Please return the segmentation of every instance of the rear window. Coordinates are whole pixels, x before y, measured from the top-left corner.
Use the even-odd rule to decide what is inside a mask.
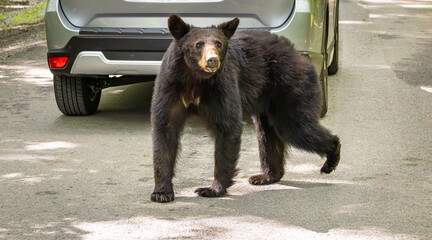
[[[273,28],[278,27],[284,24],[290,16],[294,8],[294,0],[183,0],[90,0],[60,0],[62,10],[67,18],[74,26],[81,27],[100,27],[141,28],[167,28],[167,17],[171,14],[178,14],[187,22],[195,26],[208,26],[217,24],[231,19],[235,17],[240,17],[240,28]]]

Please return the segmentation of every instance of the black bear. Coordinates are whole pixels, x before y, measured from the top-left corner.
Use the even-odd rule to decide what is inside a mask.
[[[164,56],[155,83],[151,107],[155,188],[150,200],[157,202],[168,202],[174,200],[174,194],[172,181],[180,138],[187,116],[193,112],[203,119],[215,140],[215,158],[214,181],[210,187],[198,188],[195,192],[204,197],[216,197],[224,195],[233,182],[233,178],[237,172],[236,165],[239,157],[242,129],[242,118],[250,115],[256,128],[259,144],[259,154],[262,170],[261,174],[250,177],[249,182],[255,185],[271,184],[280,180],[284,173],[284,159],[287,146],[292,146],[327,157],[326,161],[321,169],[321,173],[330,173],[337,167],[340,157],[340,142],[338,137],[320,125],[319,120],[321,104],[320,87],[316,72],[309,58],[298,53],[288,39],[263,31],[242,30],[236,32],[239,22],[239,18],[208,28],[199,28],[186,24],[178,15],[171,15],[168,20],[168,27],[174,39]]]

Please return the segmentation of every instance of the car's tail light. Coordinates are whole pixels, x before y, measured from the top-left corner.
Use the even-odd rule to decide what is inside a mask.
[[[55,56],[57,57],[49,57],[49,64],[50,68],[61,68],[65,67],[66,64],[69,58],[70,57],[59,57]]]

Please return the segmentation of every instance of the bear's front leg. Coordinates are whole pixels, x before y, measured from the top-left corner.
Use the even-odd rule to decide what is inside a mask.
[[[163,96],[167,96],[164,92],[154,94],[152,105],[152,115],[151,119],[153,127],[153,160],[155,187],[150,199],[154,202],[158,202],[162,203],[169,202],[174,200],[174,194],[172,180],[174,176],[174,170],[179,146],[180,136],[183,129],[186,117],[186,112],[182,104],[179,102],[168,101],[170,100]]]
[[[223,135],[217,134],[215,138],[215,160],[214,179],[213,184],[209,187],[199,188],[195,190],[198,195],[204,197],[218,197],[223,196],[226,192],[228,187],[234,184],[233,179],[237,172],[236,166],[238,161],[241,141],[241,131],[235,130],[236,133],[234,134]]]
[[[153,154],[154,162],[154,175],[155,187],[153,192],[151,195],[151,201],[163,203],[173,201],[174,199],[174,193],[173,188],[172,179],[174,175],[174,170],[176,154],[178,143],[170,141],[162,136],[156,137],[155,136],[164,134],[154,133],[154,138],[158,138],[158,140],[154,141],[154,150]]]
[[[225,104],[218,105],[213,102],[216,105],[209,106],[204,111],[200,112],[202,117],[206,118],[207,125],[210,131],[213,132],[215,140],[215,153],[214,157],[215,161],[214,176],[213,184],[209,187],[199,188],[194,191],[201,197],[218,197],[222,196],[227,192],[227,188],[234,184],[233,179],[237,172],[236,166],[239,156],[241,142],[242,126],[242,116],[241,107],[239,99],[234,99],[232,100],[226,99]],[[234,93],[230,96],[236,96]]]

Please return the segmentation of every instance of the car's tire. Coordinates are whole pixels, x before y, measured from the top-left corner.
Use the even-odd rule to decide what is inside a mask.
[[[327,46],[328,36],[327,32],[328,26],[328,10],[327,8],[325,16],[325,20],[326,24],[324,24],[323,33],[322,51],[323,59],[321,71],[319,78],[321,89],[321,96],[322,100],[321,111],[320,116],[321,118],[325,116],[328,110],[328,79],[327,50]]]
[[[323,63],[322,71],[320,75],[320,83],[322,91],[321,90],[322,103],[320,116],[321,118],[325,116],[328,110],[328,71],[326,58],[324,58]]]
[[[59,109],[64,115],[73,116],[83,116],[90,115],[96,112],[100,101],[101,94],[101,90],[96,90],[89,85],[88,86],[89,79],[81,77],[76,77],[61,75],[54,75],[54,89],[56,101]]]
[[[337,3],[336,10],[337,8],[335,23],[334,43],[334,49],[332,61],[328,68],[328,74],[332,75],[337,73],[338,69],[338,65],[339,59],[338,61],[339,51],[339,1],[337,1],[336,5]]]

